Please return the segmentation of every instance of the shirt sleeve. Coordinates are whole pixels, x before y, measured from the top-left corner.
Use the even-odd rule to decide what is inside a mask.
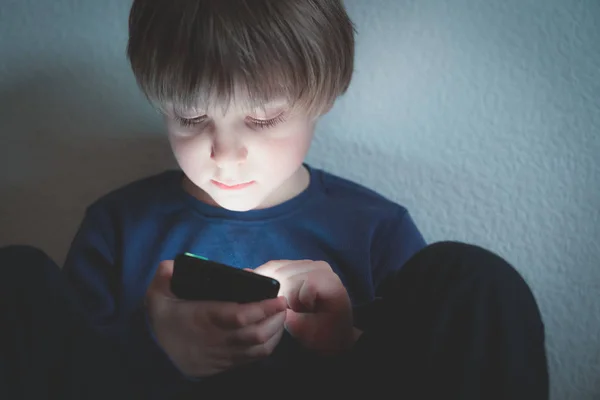
[[[405,208],[398,206],[393,216],[386,221],[376,233],[373,239],[371,258],[373,271],[373,283],[376,290],[376,296],[380,295],[382,283],[401,268],[410,258],[426,246],[426,242],[423,236],[417,227],[411,215]]]
[[[107,209],[91,206],[87,211],[71,245],[62,271],[77,295],[92,326],[109,340],[113,340],[118,345],[134,379],[139,379],[143,386],[153,397],[164,391],[162,398],[168,398],[171,391],[185,378],[158,344],[151,330],[143,299],[136,306],[122,307],[122,266],[119,259],[119,247],[123,245],[120,241],[118,220]]]
[[[426,242],[409,213],[405,208],[398,206],[394,214],[383,223],[375,232],[372,239],[371,254],[372,278],[375,291],[375,299],[369,302],[354,308],[355,327],[364,330],[370,328],[380,319],[385,317],[382,313],[381,301],[382,295],[386,291],[386,287],[392,280],[394,274],[399,271],[410,258],[426,246]]]

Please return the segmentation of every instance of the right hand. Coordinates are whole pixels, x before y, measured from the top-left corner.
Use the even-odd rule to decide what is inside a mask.
[[[212,301],[186,301],[177,298],[170,290],[170,282],[173,271],[173,261],[163,261],[159,266],[155,277],[148,290],[146,297],[146,305],[152,328],[160,345],[178,368],[186,375],[196,377],[207,377],[250,362],[269,356],[279,342],[284,331],[287,304],[284,296],[259,302],[246,304]]]

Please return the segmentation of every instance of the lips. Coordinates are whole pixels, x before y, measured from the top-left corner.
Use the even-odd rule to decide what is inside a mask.
[[[231,182],[225,183],[214,180],[211,180],[211,183],[220,189],[225,190],[241,190],[253,185],[256,182],[252,181],[245,182],[239,183],[235,183]]]

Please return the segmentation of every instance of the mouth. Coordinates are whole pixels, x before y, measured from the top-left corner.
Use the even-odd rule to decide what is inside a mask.
[[[252,181],[240,183],[230,183],[228,184],[220,182],[215,180],[211,180],[211,183],[220,189],[225,190],[241,190],[251,186],[256,183],[254,182],[256,181]]]

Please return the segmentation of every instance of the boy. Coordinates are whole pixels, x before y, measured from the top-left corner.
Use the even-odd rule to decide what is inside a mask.
[[[117,349],[112,359],[95,354],[106,367],[125,371],[131,396],[150,399],[218,396],[223,399],[248,391],[280,397],[292,390],[312,392],[321,384],[340,396],[364,389],[377,398],[390,391],[400,398],[541,399],[548,395],[542,325],[533,296],[518,274],[500,258],[480,248],[456,243],[426,244],[406,209],[363,187],[304,164],[317,121],[349,87],[353,70],[354,28],[340,0],[153,0],[135,0],[131,11],[128,56],[137,81],[148,99],[164,114],[170,142],[181,170],[170,171],[129,184],[103,197],[89,207],[62,269],[95,332]],[[179,301],[167,289],[174,257],[181,252],[199,253],[213,260],[277,278],[283,284],[280,298],[249,304]]]

